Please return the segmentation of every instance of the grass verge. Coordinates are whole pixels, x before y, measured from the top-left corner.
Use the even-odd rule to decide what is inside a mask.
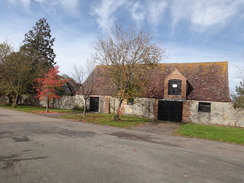
[[[85,120],[82,115],[70,115],[62,116],[59,118],[66,119],[71,119],[80,121],[85,122],[96,124],[100,124],[105,125],[119,127],[124,127],[122,128],[137,126],[146,122],[150,122],[150,119],[144,118],[135,117],[131,116],[122,116],[120,121],[113,120],[113,115],[111,114],[104,114],[92,113],[90,113],[86,116]]]
[[[13,106],[7,105],[0,105],[0,107],[11,109],[19,111],[28,112],[33,112],[33,113],[37,112],[35,113],[40,112],[45,112],[46,110],[46,108],[45,107],[33,106],[24,106],[20,105],[15,108],[11,107]],[[60,109],[53,108],[49,108],[49,112],[53,112],[68,113],[76,112],[80,112],[82,111],[76,110]]]
[[[59,109],[49,108],[49,112],[60,113],[65,113],[67,114],[58,118],[66,119],[70,119],[89,123],[99,124],[118,127],[124,127],[122,128],[137,126],[146,122],[150,122],[151,120],[146,118],[142,118],[130,116],[122,116],[120,121],[113,120],[113,114],[108,114],[92,113],[88,113],[85,119],[83,118],[82,114],[77,114],[82,112],[79,110],[75,110]],[[12,106],[4,105],[0,105],[0,107],[16,110],[25,112],[38,113],[44,113],[46,109],[45,107],[27,106],[21,106],[21,105],[14,108]],[[74,113],[76,114],[72,114],[73,113]]]
[[[178,130],[177,133],[182,136],[193,137],[220,141],[233,143],[240,144],[244,144],[244,129],[242,128],[235,128],[220,126],[198,125],[200,124],[182,124]]]

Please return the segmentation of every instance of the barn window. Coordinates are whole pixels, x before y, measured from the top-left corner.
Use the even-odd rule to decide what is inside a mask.
[[[171,79],[173,80],[169,80],[168,83],[168,95],[181,95],[181,89],[182,81],[177,79]]]
[[[201,112],[205,112],[210,113],[211,111],[211,103],[201,102],[199,102],[198,111]]]

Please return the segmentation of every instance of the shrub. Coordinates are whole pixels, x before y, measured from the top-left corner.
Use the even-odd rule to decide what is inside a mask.
[[[78,110],[83,111],[84,109],[85,108],[77,105],[76,104],[73,108],[73,110]]]

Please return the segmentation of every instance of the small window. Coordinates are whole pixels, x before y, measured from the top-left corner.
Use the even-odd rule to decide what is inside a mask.
[[[177,79],[171,79],[173,80],[169,80],[168,83],[168,95],[181,95],[181,89],[182,81]]]
[[[133,105],[134,103],[134,98],[128,98],[127,101],[127,105]]]
[[[201,112],[205,112],[210,113],[211,111],[211,103],[199,102],[198,111]]]

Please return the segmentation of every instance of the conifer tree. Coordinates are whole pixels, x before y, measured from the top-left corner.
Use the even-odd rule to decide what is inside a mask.
[[[23,51],[27,55],[32,57],[33,66],[37,72],[39,72],[40,75],[40,71],[48,72],[49,69],[54,67],[53,66],[57,63],[54,61],[56,56],[52,47],[55,40],[56,39],[51,37],[51,31],[50,27],[45,18],[41,18],[36,24],[33,28],[32,30],[25,34],[25,38],[23,42],[25,44],[21,47],[21,51]]]
[[[240,82],[240,86],[237,86],[236,89],[236,96],[235,94],[233,98],[234,100],[235,107],[240,107],[244,108],[244,79],[243,82]]]

